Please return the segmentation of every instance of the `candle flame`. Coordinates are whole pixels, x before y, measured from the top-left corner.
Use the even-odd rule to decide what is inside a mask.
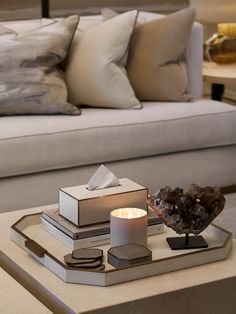
[[[120,208],[111,212],[112,215],[116,217],[130,219],[138,218],[143,216],[147,215],[147,212],[145,210],[137,208]]]

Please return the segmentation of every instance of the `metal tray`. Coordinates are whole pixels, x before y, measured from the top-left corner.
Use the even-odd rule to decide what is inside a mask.
[[[102,286],[107,286],[133,280],[161,274],[221,260],[226,259],[232,247],[232,234],[226,230],[218,226],[211,224],[202,234],[208,244],[208,248],[174,251],[170,249],[165,238],[171,236],[176,236],[176,232],[166,228],[164,233],[155,235],[148,237],[148,248],[152,251],[153,261],[145,263],[118,269],[107,263],[107,252],[110,247],[109,245],[99,246],[104,252],[104,256],[105,270],[84,270],[71,268],[66,265],[63,260],[63,256],[71,252],[71,249],[55,238],[42,227],[41,222],[41,213],[26,215],[11,226],[11,239],[26,251],[34,258],[66,282]]]

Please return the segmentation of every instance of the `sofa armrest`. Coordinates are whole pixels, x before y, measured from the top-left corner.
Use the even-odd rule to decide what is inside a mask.
[[[187,67],[189,80],[189,84],[188,88],[190,93],[194,95],[196,99],[201,99],[202,97],[202,80],[202,74],[203,52],[203,27],[200,23],[195,22],[193,26],[188,46],[187,51]]]

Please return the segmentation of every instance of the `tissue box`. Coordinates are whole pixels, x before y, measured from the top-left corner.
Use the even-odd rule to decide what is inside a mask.
[[[119,179],[120,184],[119,186],[90,191],[87,189],[87,185],[83,185],[64,188],[59,190],[59,213],[64,217],[79,227],[104,222],[108,222],[110,219],[110,213],[113,209],[127,207],[141,208],[147,210],[147,206],[146,202],[148,194],[148,189],[145,187],[127,178]]]

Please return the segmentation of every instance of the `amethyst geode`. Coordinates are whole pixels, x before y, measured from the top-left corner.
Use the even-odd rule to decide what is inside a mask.
[[[148,199],[148,205],[154,210],[167,226],[171,228],[179,234],[185,234],[192,233],[196,235],[200,234],[218,215],[223,210],[225,203],[225,199],[219,188],[207,186],[205,187],[200,187],[193,183],[185,194],[182,188],[178,188],[172,189],[168,186],[161,189]]]

